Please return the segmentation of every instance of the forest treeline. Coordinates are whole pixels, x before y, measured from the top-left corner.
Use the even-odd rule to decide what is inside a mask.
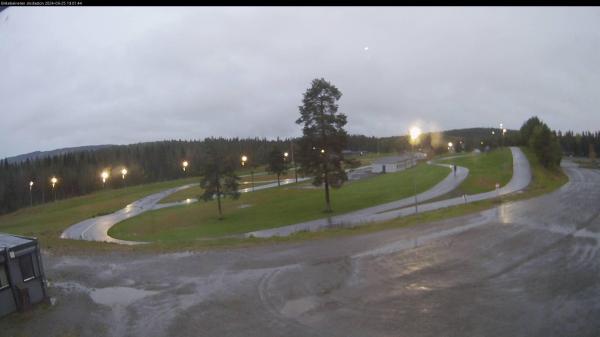
[[[103,170],[108,171],[110,175],[104,188],[117,188],[198,175],[205,151],[206,140],[183,141],[179,139],[127,145],[118,145],[97,149],[57,155],[39,159],[10,163],[6,160],[0,160],[0,214],[11,212],[30,205],[83,195],[102,189],[103,185],[100,175]],[[472,128],[422,134],[417,150],[438,154],[448,152],[448,142],[452,142],[455,151],[471,151],[477,148],[482,150],[488,147],[492,148],[503,145],[529,145],[521,137],[519,130],[508,130],[504,132],[498,128]],[[297,145],[298,139],[284,139],[268,140],[264,138],[210,138],[218,143],[225,155],[238,160],[242,154],[248,156],[248,165],[267,165],[270,152],[275,148],[292,153],[292,143]],[[359,135],[349,135],[347,141],[348,150],[385,153],[396,152],[400,153],[411,149],[407,136],[387,137],[378,137]],[[553,132],[561,146],[563,154],[590,157],[600,153],[600,132],[566,133]],[[50,180],[54,175],[58,180],[53,190]],[[184,173],[182,167],[182,161],[188,161],[189,165]],[[127,176],[122,180],[121,171],[123,167],[127,169]],[[34,182],[30,193],[30,181]]]

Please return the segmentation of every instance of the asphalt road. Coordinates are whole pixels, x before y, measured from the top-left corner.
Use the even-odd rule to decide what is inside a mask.
[[[196,183],[169,189],[147,196],[128,205],[124,208],[111,214],[101,216],[88,219],[72,225],[65,230],[61,235],[61,239],[70,239],[107,242],[130,245],[143,244],[143,242],[130,241],[115,239],[108,235],[108,230],[115,225],[120,222],[148,211],[167,207],[171,207],[197,201],[197,199],[190,199],[190,201],[175,202],[160,204],[159,201],[172,194],[199,185]],[[262,184],[258,186],[239,189],[240,193],[246,193],[279,186],[277,182]],[[281,179],[280,185],[295,183],[295,179]],[[310,178],[298,178],[299,183]]]
[[[90,256],[44,256],[48,276],[51,283],[50,294],[58,299],[55,306],[23,316],[12,316],[0,320],[0,335],[5,336],[287,336],[545,336],[597,336],[600,329],[600,199],[600,171],[565,167],[571,181],[558,191],[538,198],[510,203],[474,215],[365,235],[240,249],[170,254],[109,253]]]
[[[246,236],[262,237],[287,236],[300,231],[315,231],[330,227],[350,227],[368,224],[374,222],[379,222],[414,214],[418,212],[430,211],[471,202],[494,198],[503,195],[516,192],[526,187],[531,182],[531,173],[529,163],[526,157],[518,147],[511,147],[513,162],[513,174],[509,182],[498,190],[461,197],[452,198],[435,202],[419,204],[417,208],[414,207],[415,201],[414,196],[393,202],[372,207],[345,214],[276,228],[250,232]],[[450,174],[441,182],[429,190],[417,196],[418,204],[445,194],[456,188],[468,176],[468,169],[461,167],[457,167],[457,175]],[[452,167],[447,164],[435,164],[443,166]],[[454,156],[443,159],[458,157]]]

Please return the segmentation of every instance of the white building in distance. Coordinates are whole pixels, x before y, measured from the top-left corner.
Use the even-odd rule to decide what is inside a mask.
[[[400,156],[384,157],[376,160],[372,163],[371,168],[371,172],[376,173],[388,173],[401,171],[416,165],[417,158],[423,158],[422,154],[416,153],[415,155],[409,154],[405,154]]]

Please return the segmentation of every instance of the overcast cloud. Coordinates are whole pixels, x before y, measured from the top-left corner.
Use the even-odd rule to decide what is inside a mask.
[[[600,9],[596,8],[181,8],[42,8],[12,7],[0,13],[0,158],[38,150],[93,144],[121,144],[167,139],[201,139],[208,136],[273,137],[300,136],[301,128],[295,124],[302,95],[314,77],[325,77],[341,90],[340,110],[348,115],[348,132],[382,136],[405,134],[411,123],[419,123],[426,131],[479,126],[496,126],[502,121],[507,128],[518,128],[526,118],[536,114],[556,130],[600,130]]]

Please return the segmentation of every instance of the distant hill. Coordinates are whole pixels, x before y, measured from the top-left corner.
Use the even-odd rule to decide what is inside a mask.
[[[69,153],[75,153],[83,151],[92,151],[113,146],[115,146],[107,144],[105,145],[92,145],[75,147],[71,147],[58,149],[47,151],[37,151],[29,153],[5,158],[10,163],[18,163],[26,161],[27,159],[32,160],[55,156],[64,154]]]

